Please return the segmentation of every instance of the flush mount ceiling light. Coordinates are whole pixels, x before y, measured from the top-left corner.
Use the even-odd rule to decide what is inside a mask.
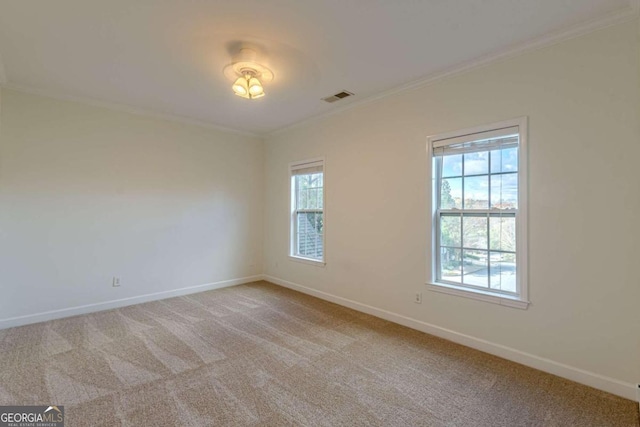
[[[248,49],[241,49],[238,59],[224,68],[224,75],[235,83],[232,84],[232,89],[235,94],[246,99],[256,99],[264,96],[265,94],[262,82],[270,82],[273,78],[273,72],[264,66],[255,62],[255,51]]]

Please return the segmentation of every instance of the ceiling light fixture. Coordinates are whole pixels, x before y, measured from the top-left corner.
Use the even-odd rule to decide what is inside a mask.
[[[253,69],[246,68],[241,70],[242,76],[238,77],[232,86],[232,88],[235,94],[244,98],[251,99],[255,99],[264,96],[264,90],[262,85],[257,76],[258,73]]]
[[[265,94],[263,86],[263,82],[270,82],[273,78],[273,72],[264,66],[255,62],[255,52],[250,49],[241,49],[238,59],[224,68],[224,73],[229,79],[234,81],[232,89],[235,94],[246,99],[255,99],[263,97]]]

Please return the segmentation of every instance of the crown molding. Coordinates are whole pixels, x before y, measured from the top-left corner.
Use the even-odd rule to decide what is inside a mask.
[[[173,122],[201,127],[218,131],[248,137],[261,138],[264,136],[259,134],[226,127],[209,122],[190,118],[184,116],[161,113],[152,110],[130,106],[128,105],[98,100],[93,98],[68,95],[48,90],[12,83],[0,81],[0,87],[7,89],[50,98],[65,101],[69,101],[92,106],[105,108],[110,110]]]
[[[637,18],[640,13],[640,0],[629,0],[629,6],[602,16],[598,18],[580,23],[561,30],[546,34],[523,43],[513,45],[493,53],[475,58],[439,72],[433,73],[422,78],[353,102],[333,110],[310,117],[267,133],[267,137],[283,133],[289,130],[300,127],[361,106],[381,100],[406,91],[413,90],[433,84],[443,79],[464,73],[500,61],[512,58],[528,52],[544,48],[612,26],[624,23]]]

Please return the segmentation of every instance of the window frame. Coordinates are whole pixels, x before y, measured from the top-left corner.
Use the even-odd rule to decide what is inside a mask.
[[[326,264],[326,176],[326,162],[324,157],[318,157],[289,163],[289,208],[289,245],[288,256],[290,260],[323,268]],[[297,198],[294,171],[306,165],[311,165],[318,164],[322,167],[323,180],[322,193],[322,209],[313,209],[313,211],[321,211],[323,223],[322,242],[323,247],[322,256],[320,260],[297,255],[296,245],[297,233],[296,225],[298,209],[297,208]]]
[[[428,212],[430,212],[431,225],[429,228],[427,259],[427,288],[432,291],[474,299],[525,310],[529,306],[528,271],[528,160],[528,117],[521,117],[515,119],[429,136],[427,140],[428,184]],[[437,277],[439,257],[439,246],[438,241],[440,237],[438,203],[438,199],[440,192],[439,183],[442,176],[437,169],[440,163],[433,154],[433,143],[442,140],[466,136],[511,127],[518,126],[519,139],[518,148],[518,208],[515,213],[516,223],[516,294],[492,291],[484,288],[438,281]],[[476,210],[487,215],[491,212],[490,206],[489,209]],[[474,213],[474,209],[466,210],[470,214]]]

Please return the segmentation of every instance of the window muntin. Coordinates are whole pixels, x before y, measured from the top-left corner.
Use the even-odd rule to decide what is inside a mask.
[[[291,236],[290,255],[296,257],[314,261],[323,262],[324,258],[324,166],[322,161],[314,161],[296,164],[291,167],[292,211],[291,224]]]
[[[522,195],[520,158],[522,145],[521,127],[511,125],[477,132],[462,132],[442,138],[430,138],[434,169],[434,222],[433,263],[435,284],[449,285],[454,288],[514,299],[526,299],[526,291],[522,271],[524,245],[519,210]]]

